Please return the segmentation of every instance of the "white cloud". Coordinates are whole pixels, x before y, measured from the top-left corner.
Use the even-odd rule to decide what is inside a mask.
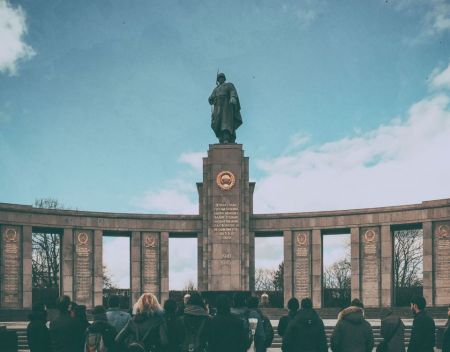
[[[197,238],[191,238],[185,239],[183,238],[169,238],[169,290],[182,290],[190,280],[197,286]]]
[[[330,266],[336,262],[345,258],[345,257],[350,258],[350,234],[339,234],[337,235],[327,235],[323,236],[323,263],[324,267]]]
[[[177,189],[165,189],[167,188],[156,191],[151,191],[145,192],[143,196],[136,198],[132,201],[133,204],[145,210],[165,213],[186,214],[194,214],[198,213],[198,204],[192,200],[192,196],[183,190]]]
[[[255,267],[258,268],[273,269],[277,269],[279,264],[283,261],[283,237],[256,237],[255,240]]]
[[[431,83],[430,84],[431,88],[437,89],[438,88],[450,88],[450,64],[449,64],[446,69],[440,72],[439,71],[435,71],[432,75]]]
[[[127,237],[103,237],[103,262],[112,278],[113,283],[120,288],[130,288],[130,239]]]
[[[192,167],[195,170],[202,171],[203,163],[203,158],[207,156],[208,155],[204,152],[194,152],[190,153],[182,153],[178,160],[180,162],[185,163]]]
[[[12,75],[17,74],[17,63],[21,60],[29,59],[35,55],[35,53],[33,49],[23,41],[23,37],[27,33],[26,18],[25,14],[21,7],[19,6],[15,8],[10,5],[8,1],[4,0],[0,0],[0,72]]]
[[[254,199],[255,212],[290,212],[358,208],[416,203],[426,200],[450,197],[450,164],[448,160],[450,152],[450,123],[449,96],[443,93],[424,99],[413,105],[404,119],[394,118],[389,124],[381,126],[374,130],[327,143],[323,145],[314,146],[276,158],[257,161],[257,166],[266,172],[266,176],[258,179]]]

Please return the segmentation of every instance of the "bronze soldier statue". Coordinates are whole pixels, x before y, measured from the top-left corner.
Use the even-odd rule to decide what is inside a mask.
[[[217,84],[208,100],[210,105],[214,105],[211,118],[211,126],[215,133],[221,144],[231,143],[235,143],[236,137],[236,130],[242,123],[242,118],[240,112],[240,104],[236,89],[232,83],[226,81],[225,73],[218,73],[216,83]]]

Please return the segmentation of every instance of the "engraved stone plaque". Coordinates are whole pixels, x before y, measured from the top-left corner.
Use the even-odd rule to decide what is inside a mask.
[[[93,235],[92,231],[76,230],[74,236],[75,234],[74,276],[74,298],[77,303],[91,306],[93,301],[93,256]]]
[[[363,298],[363,302],[368,306],[378,306],[380,293],[379,291],[380,277],[379,241],[379,228],[369,228],[367,229],[362,229],[361,243],[362,249],[362,276]]]
[[[294,232],[294,244],[295,248],[294,259],[295,263],[294,270],[294,274],[295,296],[300,299],[311,296],[310,287],[311,284],[310,281],[311,276],[310,273],[311,258],[310,253],[310,240],[311,236],[310,231],[303,231],[299,232]]]
[[[159,247],[160,242],[159,233],[152,233],[146,232],[142,234],[142,279],[142,287],[144,292],[152,293],[158,295],[159,291]]]
[[[6,227],[2,227],[2,241],[1,245],[2,253],[1,257],[2,259],[2,277],[3,279],[1,283],[1,306],[5,308],[17,308],[21,307],[21,281],[20,283],[21,275],[21,262],[22,258],[21,249],[21,241],[22,237],[20,228],[18,227],[4,226]]]

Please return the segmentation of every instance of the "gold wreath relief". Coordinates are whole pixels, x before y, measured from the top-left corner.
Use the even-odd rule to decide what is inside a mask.
[[[375,239],[376,234],[375,231],[371,230],[367,230],[364,235],[364,237],[367,243],[368,242],[373,242]]]
[[[305,233],[298,233],[296,237],[296,241],[298,246],[303,246],[307,244],[307,237]]]
[[[448,237],[450,233],[450,227],[447,225],[440,225],[437,232],[440,238],[441,237]]]
[[[88,235],[86,233],[82,232],[80,232],[77,237],[79,244],[84,245],[86,245],[88,242]]]
[[[7,229],[5,232],[5,237],[7,242],[16,242],[17,240],[17,233],[15,229]]]
[[[155,247],[156,245],[156,238],[152,236],[147,236],[144,241],[144,246],[148,248],[151,247]]]
[[[231,190],[235,184],[235,177],[233,173],[229,171],[223,171],[218,174],[216,178],[216,182],[220,189],[226,191]]]

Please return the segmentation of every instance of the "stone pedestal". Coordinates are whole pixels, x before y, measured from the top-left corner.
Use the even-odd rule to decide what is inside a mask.
[[[199,269],[199,289],[205,291],[250,291],[249,270],[250,266],[249,251],[249,219],[251,208],[251,188],[249,182],[248,159],[244,155],[241,144],[216,144],[209,147],[208,157],[203,159],[203,183],[198,185],[199,197],[201,202],[200,211],[203,221],[203,232],[199,238],[199,242],[202,247],[201,255],[202,264]]]

